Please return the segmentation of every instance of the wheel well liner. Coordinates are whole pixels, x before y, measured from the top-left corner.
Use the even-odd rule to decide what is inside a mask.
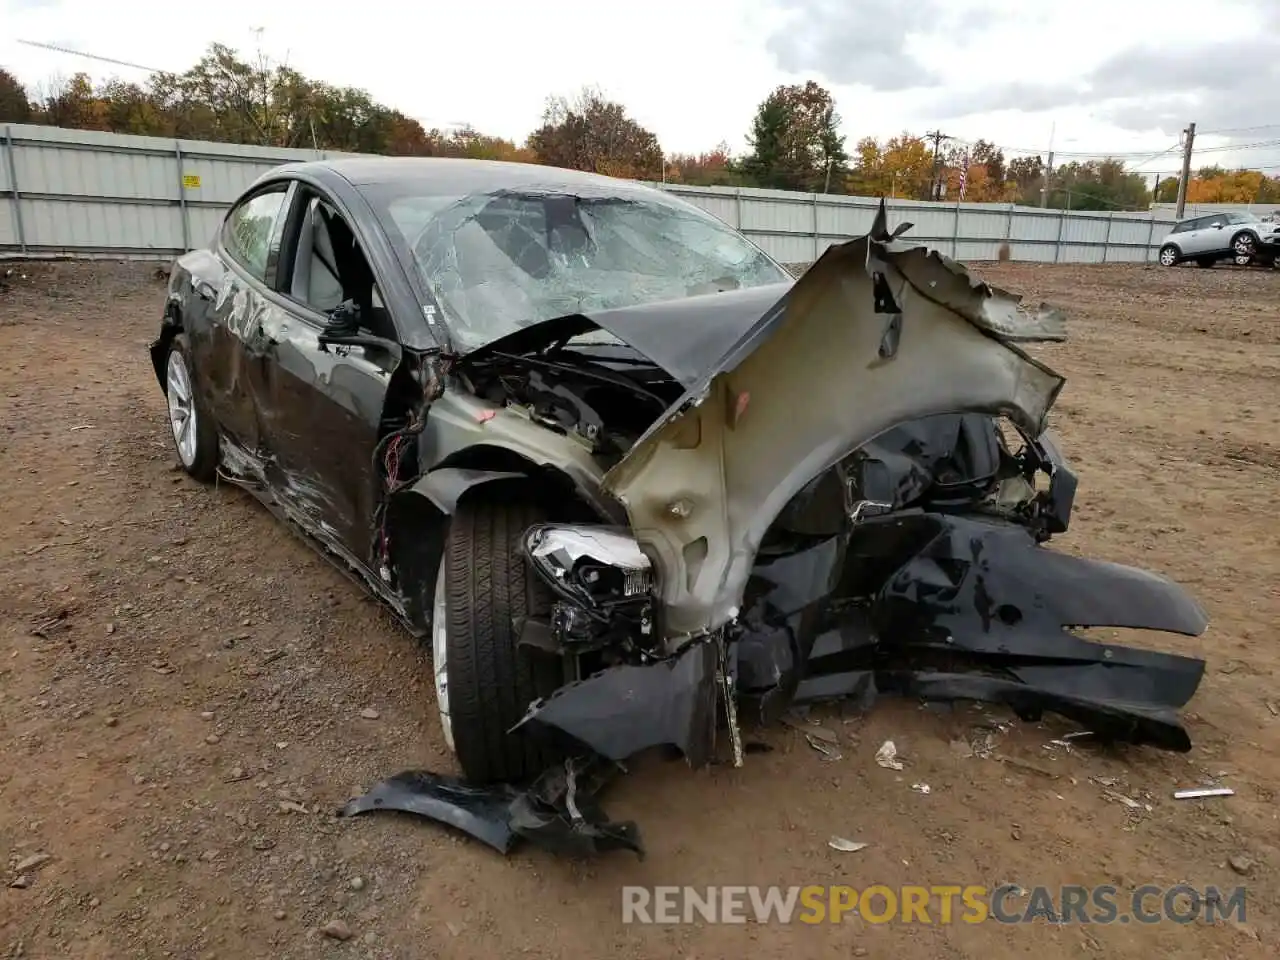
[[[150,346],[149,350],[154,370],[162,390],[167,393],[167,381],[165,367],[168,354],[174,338],[183,330],[179,305],[171,298],[165,308],[160,332],[158,337]]]

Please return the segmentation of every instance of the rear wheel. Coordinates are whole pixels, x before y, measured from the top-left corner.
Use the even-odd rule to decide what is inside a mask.
[[[1158,256],[1159,262],[1162,266],[1171,267],[1178,263],[1180,254],[1176,246],[1169,244],[1161,248]]]
[[[524,501],[487,498],[464,503],[455,511],[446,540],[434,601],[433,648],[437,696],[446,738],[467,778],[473,782],[516,781],[535,776],[560,757],[533,736],[507,733],[535,699],[554,693],[566,680],[562,659],[543,651],[517,646],[517,623],[525,617],[549,618],[552,595],[522,557],[521,536],[531,525],[547,520],[544,510]]]
[[[180,465],[192,477],[203,482],[213,481],[216,473],[218,454],[218,441],[217,432],[195,387],[190,345],[185,334],[179,333],[172,340],[166,362],[165,391],[172,438]]]

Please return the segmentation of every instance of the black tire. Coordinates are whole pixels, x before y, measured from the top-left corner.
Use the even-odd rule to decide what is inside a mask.
[[[551,654],[519,646],[513,622],[524,616],[549,617],[553,597],[522,556],[519,537],[533,524],[547,520],[544,510],[528,502],[487,498],[462,503],[452,518],[444,549],[447,635],[446,643],[449,711],[457,759],[467,779],[474,782],[518,781],[535,776],[562,758],[555,750],[528,733],[508,733],[534,699],[549,695],[566,682],[562,660]]]
[[[1160,248],[1158,259],[1161,265],[1169,267],[1177,265],[1181,259],[1181,254],[1179,248],[1173,244],[1167,244]]]
[[[194,455],[188,463],[180,447],[177,436],[172,428],[172,414],[170,414],[170,433],[179,464],[186,473],[200,482],[211,483],[216,477],[219,455],[219,442],[217,429],[200,393],[195,386],[194,373],[195,369],[190,343],[185,333],[179,332],[172,338],[166,360],[166,377],[164,385],[167,405],[169,401],[170,382],[169,375],[170,356],[177,354],[182,360],[190,393],[190,404],[194,411],[194,430],[195,434]]]
[[[1216,261],[1213,257],[1201,257],[1196,260],[1197,265],[1202,268],[1211,268],[1215,265]]]

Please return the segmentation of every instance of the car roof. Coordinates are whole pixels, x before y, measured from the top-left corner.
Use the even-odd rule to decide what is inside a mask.
[[[670,199],[669,195],[636,182],[587,172],[530,163],[435,157],[343,157],[287,165],[290,172],[315,174],[321,171],[336,173],[359,189],[366,186],[420,184],[442,192],[466,195],[510,189],[556,190],[571,193],[587,193],[599,195],[656,195]]]

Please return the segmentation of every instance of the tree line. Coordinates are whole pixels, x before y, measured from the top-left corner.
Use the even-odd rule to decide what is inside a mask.
[[[115,79],[96,85],[82,72],[30,93],[7,71],[0,67],[0,122],[21,122],[140,135],[405,156],[444,156],[549,164],[623,177],[703,185],[751,186],[848,195],[959,199],[980,202],[1013,202],[1069,209],[1136,210],[1176,199],[1176,177],[1149,186],[1147,177],[1114,159],[1067,163],[1048,177],[1040,156],[1007,157],[1001,148],[984,140],[964,144],[905,132],[887,139],[862,138],[848,151],[831,93],[815,82],[777,87],[759,105],[748,134],[748,153],[736,157],[724,143],[702,154],[664,153],[656,136],[629,116],[625,108],[590,87],[571,98],[551,97],[539,124],[522,145],[466,126],[446,130],[424,127],[421,122],[373,99],[365,90],[323,83],[261,56],[248,59],[227,46],[216,44],[186,73],[154,73],[144,85]],[[1189,181],[1187,202],[1280,202],[1280,178],[1210,166]]]

